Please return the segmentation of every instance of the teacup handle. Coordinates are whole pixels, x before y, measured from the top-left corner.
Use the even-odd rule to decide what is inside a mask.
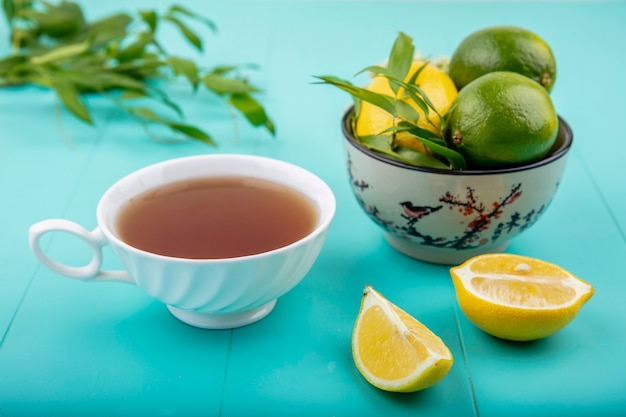
[[[55,272],[68,277],[82,280],[99,281],[115,281],[136,284],[130,275],[125,271],[121,270],[101,270],[102,262],[102,249],[107,243],[99,227],[96,227],[93,231],[89,231],[80,225],[71,221],[60,219],[48,219],[32,225],[29,230],[29,242],[31,250],[39,261],[48,268]],[[41,247],[40,242],[41,237],[46,233],[55,231],[65,232],[73,235],[83,240],[89,247],[92,253],[92,259],[87,265],[76,267],[63,264],[53,260],[47,255]]]

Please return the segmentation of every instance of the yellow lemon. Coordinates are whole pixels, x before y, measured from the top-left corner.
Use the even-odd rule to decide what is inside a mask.
[[[590,299],[594,292],[593,287],[559,266],[538,259],[510,254],[487,254],[472,258],[461,265],[451,268],[451,272],[460,308],[470,321],[486,332],[500,338],[517,341],[526,341],[547,337],[562,329],[576,317],[583,304]]]
[[[453,81],[445,72],[431,64],[427,64],[420,73],[415,82],[421,89],[442,117],[447,113],[457,95],[457,90]],[[394,125],[394,119],[392,115],[379,107],[367,102],[362,102],[360,111],[356,122],[355,131],[356,137],[378,135],[386,129]],[[439,115],[433,111],[429,111],[428,119],[424,116],[424,112],[405,93],[404,89],[399,89],[395,98],[401,98],[418,110],[419,115],[418,126],[439,135],[441,122]],[[394,97],[394,93],[387,80],[384,76],[375,76],[366,88],[374,92]],[[399,133],[396,137],[396,145],[410,147],[420,152],[427,153],[423,145],[418,139]],[[411,80],[412,75],[425,64],[421,61],[414,61],[404,82]]]
[[[446,376],[453,363],[452,354],[442,340],[416,319],[386,299],[370,286],[366,286],[352,336],[352,346],[354,362],[363,377],[373,385],[383,390],[397,392],[413,392],[433,386]]]

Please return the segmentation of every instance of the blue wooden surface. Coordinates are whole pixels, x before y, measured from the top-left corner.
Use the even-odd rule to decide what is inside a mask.
[[[168,144],[152,141],[141,128],[99,99],[90,99],[98,126],[91,128],[60,112],[64,134],[59,134],[55,97],[48,91],[27,86],[0,91],[0,416],[242,416],[251,415],[286,416],[549,416],[626,416],[626,302],[626,210],[626,179],[621,169],[626,151],[623,99],[626,95],[624,44],[626,37],[626,2],[471,2],[189,1],[185,5],[212,18],[220,28],[217,34],[206,33],[206,54],[199,58],[176,36],[163,41],[170,49],[197,58],[208,65],[255,62],[261,67],[249,75],[267,92],[260,97],[279,127],[276,139],[239,121],[235,130],[228,112],[210,95],[191,96],[180,86],[171,87],[172,96],[183,103],[188,118],[217,136],[217,149],[197,143]],[[398,31],[405,31],[427,55],[451,54],[460,40],[475,29],[497,24],[516,24],[536,31],[552,45],[558,62],[558,77],[552,96],[559,113],[573,126],[575,142],[558,194],[543,219],[510,245],[508,252],[538,257],[561,265],[594,285],[596,293],[574,322],[553,337],[530,343],[509,343],[490,337],[471,325],[458,309],[447,268],[416,261],[394,252],[359,208],[349,188],[341,150],[340,115],[350,100],[344,93],[313,83],[313,75],[331,74],[346,77],[385,57]],[[27,230],[31,223],[50,217],[69,218],[89,228],[95,227],[95,208],[101,194],[121,176],[146,165],[174,157],[213,152],[233,152],[270,156],[298,164],[321,176],[336,193],[338,207],[328,240],[315,266],[300,285],[280,299],[274,311],[260,323],[230,331],[203,331],[180,323],[161,305],[135,287],[121,284],[87,284],[60,277],[38,265],[27,246]],[[450,374],[437,386],[416,394],[394,395],[374,389],[358,374],[351,359],[350,339],[364,284],[369,283],[440,335],[456,358]],[[88,260],[88,252],[74,240],[54,234],[44,244],[56,258],[78,265]],[[113,0],[82,2],[91,18],[115,11],[168,6],[165,0],[127,2]],[[0,54],[9,53],[6,23],[0,23]],[[106,251],[106,267],[117,267],[115,259]]]

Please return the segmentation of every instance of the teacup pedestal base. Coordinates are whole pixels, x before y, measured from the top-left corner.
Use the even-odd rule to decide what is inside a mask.
[[[500,244],[472,249],[467,249],[459,250],[455,249],[439,248],[412,242],[391,234],[385,233],[385,238],[390,245],[399,252],[416,259],[432,263],[448,265],[459,265],[472,257],[488,253],[497,253],[504,252],[508,246],[508,241]]]
[[[255,308],[235,313],[216,314],[214,313],[205,313],[182,309],[169,305],[167,307],[174,317],[187,324],[196,327],[206,329],[230,329],[244,326],[260,320],[267,316],[273,309],[276,303],[276,299],[265,304]]]

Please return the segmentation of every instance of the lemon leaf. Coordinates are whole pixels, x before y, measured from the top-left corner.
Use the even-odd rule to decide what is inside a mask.
[[[441,117],[433,103],[429,99],[427,95],[423,91],[420,87],[414,84],[405,83],[401,83],[408,91],[414,101],[424,100],[429,109],[431,109],[440,117]],[[415,98],[419,96],[419,100]]]
[[[196,89],[199,81],[198,74],[198,68],[195,62],[191,60],[178,57],[168,57],[167,62],[171,67],[173,71],[176,76],[181,75],[187,78],[195,90]]]
[[[366,101],[379,107],[391,114],[397,114],[397,109],[396,104],[397,100],[390,96],[379,94],[363,88],[358,87],[342,79],[332,76],[320,76],[315,78],[322,79],[325,83],[333,85],[347,92],[357,98]]]
[[[436,154],[440,156],[449,161],[452,168],[455,169],[466,169],[467,167],[465,159],[460,153],[445,146],[443,146],[431,140],[430,140],[416,136],[417,138],[421,140],[424,145],[425,146]]]
[[[409,84],[415,85],[417,79],[421,73],[427,66],[430,63],[427,61],[425,61],[413,74],[408,82],[409,82]]]
[[[125,14],[117,14],[99,20],[89,25],[89,33],[93,40],[93,46],[108,45],[113,40],[119,41],[127,35],[127,28],[133,20],[131,17]]]
[[[416,94],[414,90],[412,89],[407,89],[406,91],[413,101],[423,112],[426,119],[430,118],[429,117],[429,112],[430,108],[428,104],[421,94]]]
[[[393,73],[387,68],[382,66],[376,65],[372,65],[374,66],[368,66],[364,68],[355,74],[355,76],[357,76],[365,72],[369,72],[372,73],[372,76],[378,75],[382,75],[388,77],[393,77]]]
[[[450,162],[451,167],[455,169],[466,169],[466,162],[464,157],[456,151],[447,147],[445,141],[440,137],[428,130],[424,129],[409,122],[400,122],[397,126],[393,126],[380,133],[380,134],[403,132],[419,140],[429,149],[434,153]]]
[[[153,122],[159,122],[163,119],[155,113],[152,109],[144,107],[138,107],[134,108],[129,108],[128,113]]]
[[[247,93],[238,93],[236,94],[232,94],[228,100],[233,107],[243,114],[246,119],[254,126],[263,126],[274,136],[276,132],[275,127],[271,119],[267,115],[262,105]]]
[[[449,166],[437,159],[428,155],[408,147],[399,147],[395,149],[395,153],[399,158],[402,161],[411,165],[428,168],[449,169]]]
[[[10,24],[15,15],[15,5],[13,1],[14,0],[3,0],[2,5],[5,16],[8,23]]]
[[[374,76],[382,76],[386,78],[392,91],[397,95],[400,86],[398,82],[396,81],[400,78],[397,78],[394,73],[387,68],[379,66],[368,66],[355,75],[365,72],[370,72]]]
[[[149,123],[155,123],[167,126],[175,133],[179,133],[187,137],[189,137],[211,145],[215,145],[213,138],[203,130],[195,126],[166,119],[157,114],[149,108],[142,107],[126,108],[127,113],[137,118],[139,122],[143,124],[146,129]]]
[[[381,134],[389,133],[406,132],[410,132],[414,135],[418,137],[440,142],[441,144],[445,144],[445,141],[441,137],[430,131],[422,128],[417,125],[410,122],[402,121],[395,125],[390,127],[384,130]]]
[[[203,50],[203,44],[201,38],[182,21],[176,17],[172,16],[167,16],[167,15],[162,18],[174,24],[188,41],[198,50],[201,51]]]
[[[203,23],[214,32],[218,31],[215,23],[211,20],[204,17],[196,14],[184,7],[179,5],[172,5],[166,14],[166,16],[170,16],[174,14],[180,14],[190,18],[194,19]]]
[[[215,145],[214,139],[204,131],[194,126],[177,122],[173,122],[168,124],[170,128],[174,131],[184,134],[184,135],[209,144],[211,145]]]
[[[155,33],[157,28],[158,22],[158,17],[155,11],[151,10],[140,10],[139,13],[142,20],[147,24],[149,28],[151,33]]]
[[[238,66],[219,66],[212,69],[210,73],[220,75],[226,74],[235,70],[239,68]]]
[[[405,82],[400,79],[394,77],[390,75],[384,75],[389,79],[391,83],[397,84],[405,89],[405,93],[409,95],[412,99],[420,108],[425,114],[427,118],[429,110],[433,110],[438,115],[441,117],[437,111],[435,106],[430,100],[427,95],[415,82],[418,76],[414,75],[409,82]],[[415,72],[418,74],[425,67],[423,66]]]
[[[395,100],[395,111],[391,114],[395,117],[399,116],[406,120],[417,122],[420,117],[419,112],[412,106],[408,103],[404,101],[400,100]]]
[[[81,99],[78,92],[70,83],[64,82],[56,82],[51,86],[56,92],[59,98],[67,109],[78,118],[89,124],[93,124],[90,114],[88,109]]]
[[[152,33],[142,33],[137,36],[137,40],[119,51],[117,55],[117,59],[121,62],[129,61],[140,57],[144,53],[145,49],[150,43],[154,42],[154,38]]]
[[[364,135],[359,138],[361,143],[368,148],[374,150],[390,155],[392,155],[393,151],[391,147],[390,140],[389,136],[377,135]]]
[[[156,99],[176,113],[179,118],[183,119],[183,112],[179,105],[172,101],[166,94],[156,90],[153,91],[154,94],[151,94],[146,91],[130,90],[124,90],[120,96],[121,102],[126,101],[140,99]],[[120,107],[125,108],[124,106],[120,105]]]
[[[444,163],[435,158],[407,147],[398,147],[395,149],[392,148],[390,142],[390,137],[381,135],[371,135],[367,136],[362,136],[359,138],[359,142],[368,149],[384,155],[392,159],[411,165],[429,168],[449,169],[449,167]]]
[[[57,48],[49,52],[31,58],[31,63],[36,65],[43,64],[70,58],[81,54],[87,51],[90,46],[90,42],[86,41],[76,43]]]
[[[389,57],[388,68],[391,75],[397,79],[404,80],[411,66],[414,55],[414,47],[412,38],[401,32],[399,32],[390,53]],[[392,90],[397,94],[398,86],[395,85],[391,85]]]
[[[424,91],[416,83],[419,76],[429,63],[427,61],[420,65],[406,82],[407,75],[413,65],[415,51],[412,38],[400,31],[393,46],[386,66],[379,65],[367,66],[355,75],[370,71],[373,77],[384,77],[388,81],[390,89],[395,93],[393,97],[355,86],[348,81],[332,76],[320,76],[321,84],[330,84],[350,94],[354,102],[354,119],[360,115],[360,102],[366,102],[378,107],[393,116],[393,126],[373,136],[361,136],[357,138],[365,147],[395,159],[405,162],[412,160],[416,166],[430,166],[435,165],[439,168],[466,169],[466,159],[454,149],[450,148],[444,137],[444,129],[447,123],[447,118],[442,116]],[[395,148],[390,143],[398,132],[412,136],[423,143],[427,149],[441,159],[428,155],[424,155],[434,161],[424,163],[421,155],[412,156],[413,149],[405,150],[400,147]],[[418,125],[420,117],[425,118],[425,123],[435,128],[427,130]],[[440,118],[441,123],[437,123],[437,119],[432,117],[433,113]]]
[[[85,76],[87,83],[90,77],[94,84],[92,85],[94,90],[101,91],[120,88],[131,90],[137,90],[141,91],[149,89],[149,86],[144,82],[123,74],[119,74],[111,72],[93,72],[89,73],[82,73],[83,78]]]
[[[226,104],[234,104],[226,100],[231,94],[254,93],[260,91],[233,71],[244,66],[218,66],[213,71],[200,67],[191,60],[169,55],[157,40],[156,32],[163,22],[172,24],[185,39],[198,49],[202,50],[202,39],[186,22],[200,22],[215,32],[215,23],[179,5],[173,5],[162,15],[153,10],[140,10],[134,14],[118,13],[98,20],[86,21],[79,5],[76,1],[64,0],[57,5],[45,0],[2,0],[2,8],[9,25],[11,42],[14,52],[11,56],[0,58],[0,87],[27,84],[33,84],[53,89],[61,102],[74,116],[88,123],[92,123],[90,114],[82,95],[86,93],[97,93],[103,95],[145,127],[148,122],[164,125],[190,138],[213,144],[209,136],[196,127],[181,122],[169,121],[147,111],[133,111],[125,101],[135,98],[148,99],[164,105],[176,113],[179,119],[183,118],[182,109],[155,86],[154,80],[170,81],[178,76],[186,77],[195,93],[199,85],[221,96]],[[274,134],[274,126],[258,102],[248,101],[246,118],[258,125],[264,126]],[[203,84],[199,81],[205,76],[210,77]],[[220,76],[230,72],[228,79]]]
[[[201,78],[202,83],[209,89],[219,95],[230,94],[239,94],[256,92],[259,90],[245,81],[232,78],[227,78],[217,74],[207,74]]]

